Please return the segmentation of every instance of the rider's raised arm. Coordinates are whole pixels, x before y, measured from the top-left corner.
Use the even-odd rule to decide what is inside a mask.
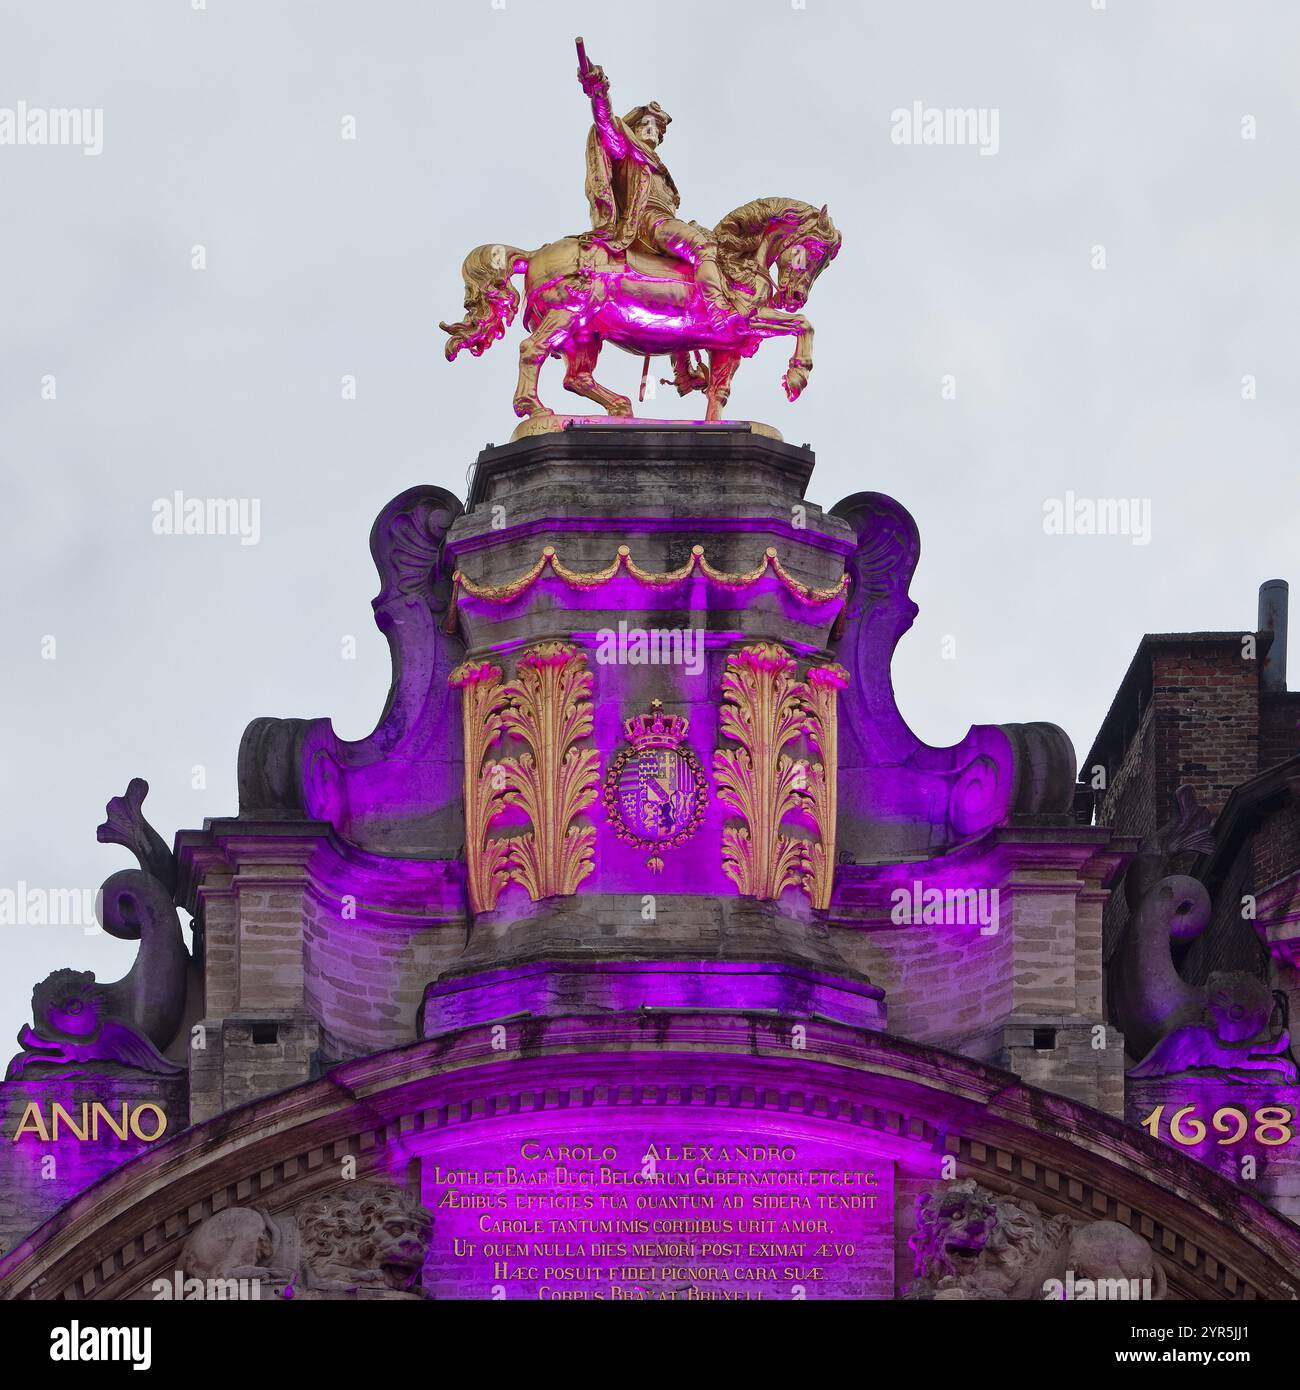
[[[601,67],[592,64],[585,73],[580,71],[579,76],[583,89],[590,97],[593,117],[602,145],[611,159],[618,160],[625,158],[628,153],[628,143],[613,116],[609,98],[609,83]]]

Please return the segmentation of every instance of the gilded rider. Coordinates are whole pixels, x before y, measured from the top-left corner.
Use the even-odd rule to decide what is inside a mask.
[[[590,206],[593,229],[582,241],[597,239],[613,251],[625,252],[630,245],[652,254],[663,254],[691,265],[702,295],[711,309],[722,319],[732,318],[738,312],[727,299],[712,232],[692,221],[684,221],[677,216],[680,200],[673,178],[657,152],[672,118],[655,102],[636,107],[621,119],[613,115],[609,100],[609,82],[600,66],[592,65],[577,75],[591,101],[594,121],[586,146],[586,193]]]

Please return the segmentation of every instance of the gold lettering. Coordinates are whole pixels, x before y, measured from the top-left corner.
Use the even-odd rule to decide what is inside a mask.
[[[38,1103],[30,1102],[27,1106],[19,1126],[12,1138],[15,1143],[28,1129],[29,1123],[32,1127],[31,1132],[35,1133],[43,1142],[49,1142],[49,1136]]]
[[[29,1102],[12,1137],[13,1143],[26,1134],[34,1135],[43,1142],[56,1142],[60,1137],[60,1126],[79,1142],[100,1140],[100,1119],[119,1140],[125,1141],[131,1135],[145,1143],[153,1143],[165,1133],[168,1123],[166,1114],[156,1103],[144,1102],[133,1109],[125,1102],[121,1103],[119,1119],[101,1102],[80,1105],[80,1124],[63,1104],[52,1104],[50,1121],[48,1126],[38,1102]],[[150,1133],[145,1129],[146,1112],[152,1112],[154,1119]]]
[[[71,1116],[61,1104],[56,1102],[52,1107],[52,1120],[51,1127],[53,1140],[58,1141],[60,1116],[68,1128],[78,1140],[84,1142],[87,1138],[87,1106],[83,1103],[81,1110],[82,1127],[78,1129]]]
[[[101,1115],[108,1126],[119,1139],[125,1141],[128,1135],[128,1107],[126,1103],[122,1102],[120,1128],[107,1109],[101,1102],[94,1102],[91,1108],[91,1137],[97,1141],[99,1137],[99,1120]]]
[[[160,1107],[150,1102],[142,1104],[131,1114],[130,1125],[132,1133],[138,1138],[145,1142],[152,1142],[158,1139],[164,1132],[167,1126],[167,1117]],[[157,1118],[157,1126],[152,1134],[145,1134],[141,1126],[140,1117],[144,1111],[152,1111]]]

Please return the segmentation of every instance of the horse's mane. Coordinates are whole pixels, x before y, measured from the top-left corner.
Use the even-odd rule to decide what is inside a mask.
[[[788,221],[797,236],[815,230],[828,244],[832,256],[838,250],[841,238],[826,212],[797,199],[777,197],[766,197],[753,200],[737,208],[722,219],[714,230],[722,270],[732,279],[746,280],[755,272],[754,256],[760,240],[775,221]]]

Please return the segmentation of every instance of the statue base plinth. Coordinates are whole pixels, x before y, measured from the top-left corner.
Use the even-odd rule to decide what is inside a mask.
[[[571,429],[664,430],[688,430],[727,433],[749,433],[784,443],[780,430],[760,422],[739,420],[716,421],[655,419],[604,415],[576,415],[547,413],[527,417],[518,424],[512,433],[510,442],[545,434],[558,433]]]

